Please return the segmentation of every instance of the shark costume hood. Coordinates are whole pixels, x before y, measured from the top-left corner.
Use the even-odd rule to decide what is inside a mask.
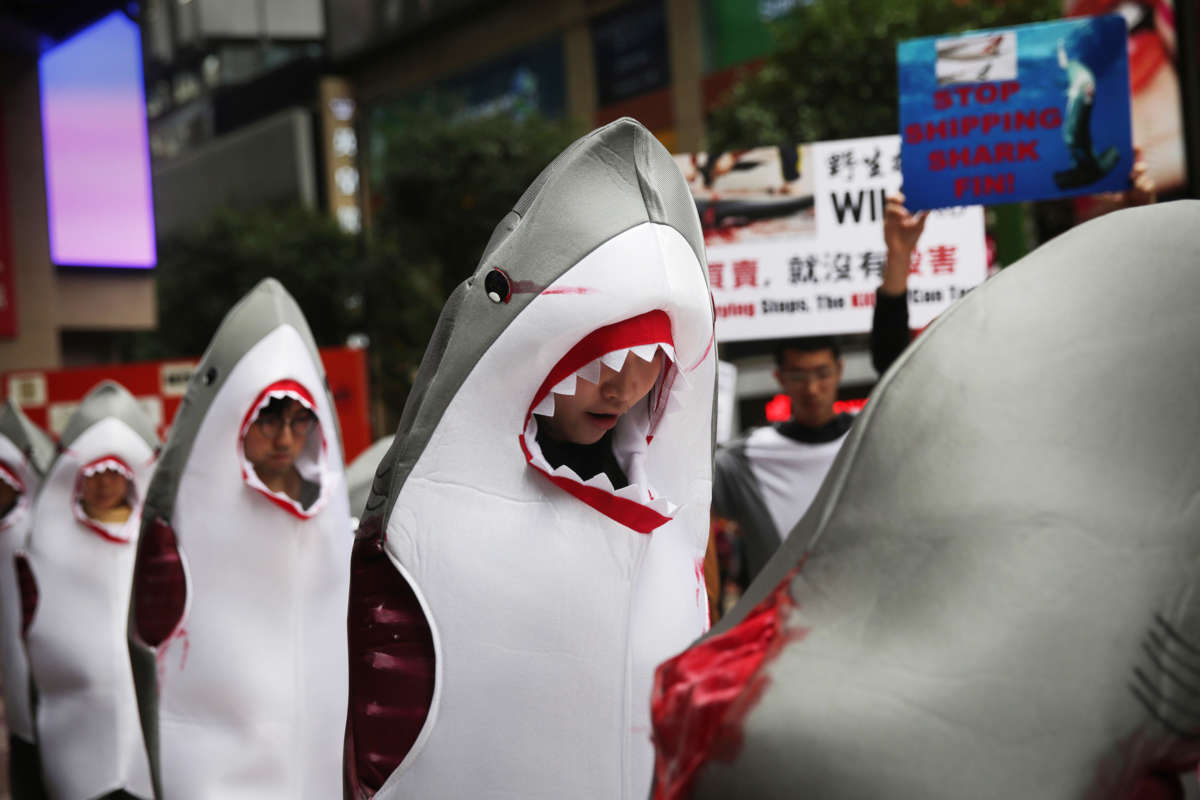
[[[695,639],[709,624],[700,568],[707,542],[715,371],[713,319],[700,227],[689,191],[669,154],[638,122],[623,118],[578,140],[546,168],[497,227],[474,275],[452,293],[430,342],[392,447],[380,464],[355,547],[350,605],[351,699],[347,733],[347,787],[353,797],[644,798],[649,786],[652,761],[647,708],[653,664]],[[565,464],[553,466],[538,442],[538,426],[557,401],[630,358],[653,359],[663,353],[664,367],[650,394],[621,417],[611,432],[612,452],[629,484],[619,489],[604,473],[585,481]],[[433,672],[411,681],[395,638],[413,619],[397,609],[410,599],[433,641]],[[424,715],[408,736],[397,735],[416,684],[427,686]]]
[[[1200,393],[1196,356],[1200,341],[1199,201],[1183,201],[1113,213],[1059,236],[981,287],[941,316],[903,355],[877,386],[812,506],[730,616],[690,650],[660,667],[655,686],[656,798],[868,798],[1090,800],[1178,796],[1175,773],[1195,768],[1200,756]]]
[[[129,635],[142,716],[159,798],[189,798],[323,800],[338,795],[346,694],[345,608],[352,537],[337,421],[318,352],[300,309],[278,281],[266,279],[235,305],[223,320],[195,372],[173,426],[148,495],[129,618]],[[243,437],[273,398],[293,399],[316,416],[295,466],[304,483],[300,502],[265,486],[245,452]]]
[[[59,441],[60,451],[49,470],[34,506],[34,524],[25,555],[18,558],[29,665],[37,694],[36,729],[48,794],[57,800],[88,800],[118,789],[144,799],[151,796],[149,767],[139,724],[134,684],[124,635],[141,508],[159,444],[155,426],[130,393],[114,382],[104,382],[90,392],[70,419]],[[99,522],[84,512],[82,489],[85,478],[108,470],[126,478],[129,515],[125,522]]]
[[[53,441],[29,420],[11,398],[0,409],[0,480],[18,493],[14,505],[0,516],[0,663],[4,693],[4,720],[10,734],[28,743],[36,741],[30,698],[30,679],[24,645],[21,639],[21,603],[14,562],[15,554],[25,549],[33,518],[33,505],[44,474],[54,454]]]

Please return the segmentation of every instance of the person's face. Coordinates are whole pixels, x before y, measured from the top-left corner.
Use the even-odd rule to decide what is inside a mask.
[[[838,385],[842,375],[843,366],[840,359],[835,359],[831,350],[812,351],[784,350],[781,366],[775,372],[775,376],[791,401],[793,420],[806,426],[817,427],[824,424],[833,418]]]
[[[90,516],[95,516],[127,504],[128,482],[124,476],[113,470],[106,470],[84,477],[82,484],[82,499],[85,512]]]
[[[569,396],[555,394],[555,411],[552,417],[541,419],[548,433],[556,439],[577,444],[592,444],[600,440],[607,431],[615,427],[620,417],[646,396],[653,387],[662,369],[664,356],[659,349],[652,360],[647,362],[632,354],[628,355],[619,373],[606,366],[602,366],[599,384],[594,384],[582,379],[577,380],[576,394]]]
[[[287,399],[281,404],[264,408],[247,430],[243,442],[246,459],[253,465],[260,479],[265,483],[287,475],[293,468],[303,449],[310,431],[317,422],[314,414],[295,400]]]

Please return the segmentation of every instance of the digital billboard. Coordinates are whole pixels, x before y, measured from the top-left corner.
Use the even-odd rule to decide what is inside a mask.
[[[38,60],[48,223],[51,260],[63,266],[152,268],[156,262],[155,233],[139,27],[124,14],[117,11],[47,51]]]

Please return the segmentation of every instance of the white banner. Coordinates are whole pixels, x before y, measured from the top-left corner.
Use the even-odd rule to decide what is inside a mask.
[[[815,143],[794,148],[758,148],[733,156],[726,153],[709,170],[702,156],[675,156],[696,195],[705,231],[711,285],[717,314],[717,338],[726,341],[869,332],[886,256],[883,234],[884,194],[900,188],[899,136],[889,136]],[[982,207],[972,206],[933,211],[914,255],[909,278],[909,316],[911,328],[921,328],[985,278],[987,260]]]

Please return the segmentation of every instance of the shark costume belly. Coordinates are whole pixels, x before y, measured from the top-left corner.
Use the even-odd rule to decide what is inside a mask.
[[[1195,769],[1200,757],[1200,486],[1197,347],[1200,342],[1199,201],[1180,202],[1123,211],[1077,227],[1040,248],[945,312],[907,351],[878,385],[811,508],[735,610],[703,640],[659,669],[654,702],[657,798],[781,797],[1078,800],[1178,796],[1175,773]]]
[[[49,795],[57,800],[89,800],[119,789],[141,798],[151,798],[149,766],[141,732],[125,633],[140,511],[159,442],[153,423],[123,386],[107,381],[88,393],[68,423],[60,440],[60,452],[49,471],[35,504],[34,525],[21,569],[36,588],[36,602],[26,609],[33,616],[25,634],[29,663],[37,693],[36,724],[44,777]],[[87,516],[82,507],[81,488],[85,478],[106,471],[115,472],[126,478],[130,513],[125,522],[99,522]]]
[[[30,693],[29,669],[21,633],[21,603],[14,562],[15,555],[25,549],[33,518],[33,504],[45,471],[53,457],[53,444],[49,437],[30,422],[13,401],[9,400],[0,409],[0,480],[18,492],[15,503],[0,519],[0,663],[4,696],[4,719],[10,735],[31,747],[36,740]],[[18,768],[17,759],[10,757],[10,775]]]
[[[339,795],[346,692],[345,608],[352,537],[337,423],[318,353],[300,309],[277,281],[267,278],[238,303],[223,320],[192,379],[149,491],[135,577],[129,632],[142,712],[159,798],[323,800]],[[300,502],[265,486],[244,451],[243,437],[272,397],[294,400],[317,416],[295,465],[311,495]]]
[[[648,703],[654,660],[678,651],[707,627],[707,604],[700,569],[707,540],[715,376],[713,320],[700,228],[687,187],[669,155],[643,127],[625,118],[582,138],[549,165],[495,231],[475,274],[447,301],[391,449],[381,463],[355,547],[350,607],[351,697],[347,743],[347,786],[352,796],[387,798],[644,798],[651,778]],[[538,423],[560,398],[628,358],[653,359],[660,350],[668,359],[654,391],[616,422],[612,450],[630,484],[618,490],[604,473],[583,482],[567,465],[553,466],[538,444]],[[412,591],[433,641],[434,670],[424,721],[400,747],[392,734],[405,720],[404,654],[392,648],[390,625],[406,625],[395,599]]]

